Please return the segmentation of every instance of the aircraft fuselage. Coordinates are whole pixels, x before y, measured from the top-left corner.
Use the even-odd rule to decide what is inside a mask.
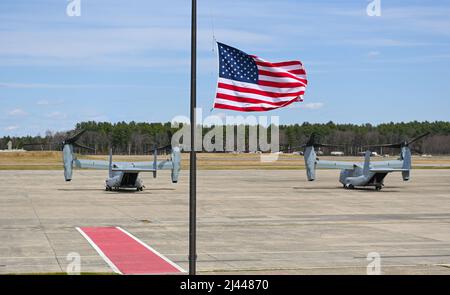
[[[378,173],[370,172],[366,175],[363,174],[363,169],[357,165],[354,169],[343,169],[340,173],[339,182],[343,184],[347,188],[351,188],[359,186],[374,186],[380,189],[384,184],[384,179],[387,173]]]
[[[118,171],[120,172],[113,172],[113,176],[107,179],[106,180],[106,188],[107,190],[118,189],[126,189],[133,188],[138,190],[142,190],[144,187],[143,182],[138,176],[139,172],[124,172]]]

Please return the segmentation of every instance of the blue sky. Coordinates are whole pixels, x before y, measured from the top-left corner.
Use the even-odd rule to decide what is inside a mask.
[[[204,116],[208,115],[212,104],[216,85],[216,59],[213,50],[213,35],[219,41],[272,61],[299,59],[303,61],[308,72],[309,85],[304,102],[282,109],[263,114],[280,116],[280,123],[326,122],[330,120],[341,123],[377,123],[393,121],[449,120],[450,109],[450,1],[413,1],[381,0],[381,17],[369,17],[366,12],[368,0],[335,1],[263,0],[199,0],[198,105],[203,108]],[[189,115],[190,0],[157,1],[149,0],[81,0],[81,17],[66,16],[66,5],[70,2],[63,0],[1,0],[0,6],[0,135],[42,134],[47,130],[69,130],[77,122],[85,120],[110,121],[145,121],[150,122],[169,121],[177,115]],[[242,113],[214,110],[211,115],[236,115]]]

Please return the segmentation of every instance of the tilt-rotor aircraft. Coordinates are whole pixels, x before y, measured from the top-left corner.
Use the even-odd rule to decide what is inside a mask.
[[[153,177],[156,178],[158,170],[171,170],[171,178],[173,183],[177,183],[180,169],[181,169],[181,155],[179,147],[172,147],[170,160],[157,161],[157,149],[154,150],[153,161],[145,162],[113,162],[112,157],[112,149],[110,150],[109,161],[97,160],[77,159],[73,151],[74,147],[92,150],[92,148],[77,143],[77,141],[86,130],[82,130],[71,137],[66,138],[62,143],[62,147],[64,168],[64,176],[66,181],[71,181],[74,167],[79,168],[92,169],[109,170],[109,174],[106,180],[106,190],[131,189],[135,189],[138,191],[142,191],[144,187],[143,181],[138,176],[140,172],[149,172],[153,173]]]
[[[318,143],[316,140],[316,135],[312,134],[308,142],[303,146],[304,150],[304,155],[307,178],[310,182],[315,180],[315,172],[316,168],[331,169],[341,169],[339,180],[345,189],[352,189],[356,187],[362,187],[371,186],[380,191],[384,185],[384,179],[387,174],[394,172],[401,172],[403,180],[407,182],[410,178],[411,162],[411,152],[410,145],[428,135],[430,133],[425,133],[409,141],[404,141],[400,143],[368,146],[369,150],[365,152],[364,162],[350,163],[352,162],[320,160],[315,153],[315,148],[322,147],[331,147],[332,145]],[[400,156],[397,160],[383,161],[378,161],[370,162],[371,153],[370,149],[376,147],[400,148]]]

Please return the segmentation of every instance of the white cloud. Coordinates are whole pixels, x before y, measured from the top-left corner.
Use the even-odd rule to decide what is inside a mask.
[[[47,100],[39,100],[37,103],[37,105],[49,105],[49,101]]]
[[[301,103],[292,104],[287,107],[292,108],[304,109],[311,110],[316,110],[322,108],[324,105],[325,104],[320,102],[312,103],[305,103],[299,102]]]
[[[225,119],[227,115],[223,112],[220,112],[216,114],[213,114],[218,117],[222,120],[226,120]]]
[[[0,56],[4,56],[9,63],[22,63],[30,60],[34,62],[38,59],[53,64],[59,62],[77,64],[81,61],[85,63],[93,63],[106,62],[110,59],[119,59],[126,60],[130,58],[134,63],[136,54],[152,51],[158,51],[162,55],[168,52],[175,52],[186,51],[190,43],[190,32],[188,28],[144,27],[130,27],[126,28],[109,28],[82,30],[68,30],[50,29],[44,30],[0,31]],[[222,29],[216,29],[216,34],[223,40],[244,45],[265,44],[270,44],[272,40],[269,34],[262,34],[242,30]],[[210,50],[212,46],[211,30],[198,29],[198,44],[199,50]],[[152,60],[154,64],[158,60]],[[165,57],[166,61],[171,60]],[[168,63],[163,63],[166,67]]]
[[[372,51],[368,52],[367,56],[370,58],[374,58],[380,56],[381,53],[378,51]]]
[[[63,113],[59,111],[56,111],[52,112],[46,115],[47,118],[54,119],[63,119],[67,118],[67,114]]]
[[[15,130],[19,128],[19,126],[8,126],[3,129],[6,131],[11,131]]]
[[[8,115],[13,116],[22,116],[27,115],[27,113],[21,109],[19,108],[15,108],[17,109],[14,109],[8,112]]]
[[[324,105],[324,103],[318,102],[316,103],[308,103],[304,104],[302,108],[307,109],[315,110],[318,109],[322,108]]]
[[[30,89],[34,88],[39,89],[63,89],[67,88],[69,89],[76,88],[74,89],[87,88],[118,88],[131,87],[135,87],[138,85],[128,84],[56,84],[34,83],[8,83],[0,82],[0,88],[7,88],[26,89]]]
[[[48,106],[54,106],[64,104],[64,100],[62,99],[43,99],[39,100],[35,103],[39,106],[45,107]]]
[[[369,46],[390,47],[407,47],[424,46],[431,45],[431,43],[424,42],[408,41],[399,40],[387,38],[359,38],[357,39],[351,39],[343,40],[343,43],[347,43],[351,45],[358,46]]]

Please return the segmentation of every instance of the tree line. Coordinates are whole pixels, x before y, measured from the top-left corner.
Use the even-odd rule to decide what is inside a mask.
[[[323,124],[313,124],[306,122],[302,124],[284,125],[279,125],[279,135],[280,149],[289,152],[300,150],[300,146],[304,145],[311,134],[316,132],[321,143],[336,145],[341,145],[341,147],[331,148],[324,148],[325,153],[335,150],[343,151],[346,155],[357,155],[364,150],[365,145],[388,143],[396,143],[416,136],[426,132],[431,132],[431,135],[414,145],[413,150],[418,153],[435,154],[450,154],[450,122],[441,121],[429,122],[415,122],[387,123],[377,125],[365,124],[360,125],[350,124],[338,124],[331,122]],[[89,121],[77,123],[74,129],[87,129],[86,133],[81,137],[78,143],[95,148],[97,154],[106,154],[112,145],[115,154],[151,154],[154,146],[160,147],[170,145],[172,135],[184,125],[180,124],[177,128],[172,127],[170,122],[163,123],[123,122],[114,123]],[[12,141],[14,148],[24,147],[28,150],[60,150],[60,144],[67,136],[67,132],[55,132],[47,131],[44,135],[16,137],[3,136],[0,140],[0,149],[6,148],[8,141]],[[380,153],[389,154],[399,153],[394,149],[374,149]],[[203,136],[215,126],[204,126],[202,130]],[[261,129],[268,134],[269,140],[271,126]],[[221,125],[224,137],[226,136],[226,127]],[[245,126],[245,133],[248,138],[249,126]],[[86,153],[89,151],[77,151]]]

